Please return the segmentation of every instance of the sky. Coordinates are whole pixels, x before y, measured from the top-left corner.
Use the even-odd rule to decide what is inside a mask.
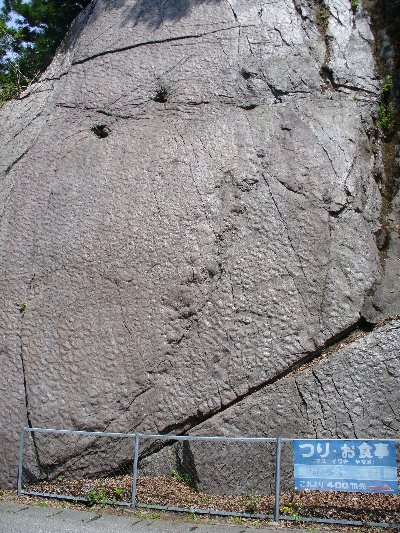
[[[2,0],[0,0],[0,9],[3,7],[4,3],[4,1]],[[12,24],[12,19],[11,21],[11,26]]]

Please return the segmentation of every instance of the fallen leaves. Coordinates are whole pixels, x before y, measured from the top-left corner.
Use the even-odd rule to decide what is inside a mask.
[[[281,494],[280,503],[280,513],[297,520],[299,516],[370,522],[400,523],[400,496],[394,495],[307,491],[301,492],[293,491]],[[152,477],[139,476],[137,482],[137,503],[191,509],[204,509],[218,511],[272,515],[274,506],[274,496],[254,493],[246,495],[219,495],[196,491],[181,481],[168,476]],[[102,494],[104,499],[115,504],[131,501],[132,483],[131,475],[109,478],[70,480],[66,479],[52,482],[44,481],[23,487],[26,491],[81,498],[87,498],[88,493]]]

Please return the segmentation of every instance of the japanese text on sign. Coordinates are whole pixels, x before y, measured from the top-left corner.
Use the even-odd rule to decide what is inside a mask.
[[[327,440],[302,440],[300,441],[293,441],[295,490],[312,490],[398,494],[396,455],[395,443],[391,441]]]

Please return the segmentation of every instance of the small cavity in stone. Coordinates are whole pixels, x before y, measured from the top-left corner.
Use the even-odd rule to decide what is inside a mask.
[[[244,104],[246,105],[241,105],[240,107],[245,110],[252,110],[256,108],[258,106],[255,104]]]
[[[166,87],[161,85],[157,90],[155,95],[154,97],[154,101],[159,103],[163,103],[167,102],[168,94],[167,88]]]
[[[252,74],[251,73],[244,69],[242,69],[241,72],[242,77],[247,80],[251,78]]]
[[[376,240],[377,246],[379,250],[383,250],[388,247],[388,246],[390,239],[390,235],[387,229],[385,228],[379,228],[375,233]]]
[[[108,136],[111,132],[107,125],[101,124],[97,124],[92,127],[91,130],[98,138],[104,138]]]

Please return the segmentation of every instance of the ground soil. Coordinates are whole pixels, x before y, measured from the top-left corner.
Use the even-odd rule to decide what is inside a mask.
[[[321,492],[315,491],[293,492],[281,494],[280,513],[292,519],[279,522],[282,527],[312,527],[315,532],[317,526],[301,522],[300,517],[313,517],[378,523],[382,522],[396,524],[400,523],[400,495]],[[260,495],[256,493],[245,495],[218,495],[199,492],[193,489],[188,481],[167,476],[152,478],[139,476],[137,486],[137,502],[143,504],[187,508],[190,519],[210,520],[217,521],[216,516],[199,518],[189,510],[198,509],[268,515],[273,515],[274,495]],[[14,491],[0,491],[0,499],[30,504],[81,508],[105,506],[104,502],[108,501],[114,508],[113,512],[133,512],[123,510],[120,504],[131,500],[131,476],[120,476],[115,478],[74,480],[62,479],[52,482],[42,482],[23,487],[25,491],[62,495],[89,499],[86,503],[46,498],[18,497]],[[156,510],[137,509],[135,513],[147,515],[152,518],[162,517],[169,520],[174,520],[183,515],[176,513],[166,513]],[[245,517],[225,518],[225,520],[241,524],[246,523],[265,527],[269,520],[252,519]],[[378,532],[380,528],[350,528],[346,525],[345,530]],[[324,525],[318,524],[318,529],[323,529]],[[334,529],[340,529],[336,524]]]

